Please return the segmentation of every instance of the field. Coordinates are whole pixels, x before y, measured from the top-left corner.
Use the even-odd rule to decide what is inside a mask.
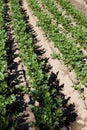
[[[0,3],[0,130],[87,130],[87,5],[85,0],[1,0]]]

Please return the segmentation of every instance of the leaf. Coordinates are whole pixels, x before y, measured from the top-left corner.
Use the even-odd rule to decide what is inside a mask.
[[[4,79],[4,74],[0,72],[0,80],[3,81]]]

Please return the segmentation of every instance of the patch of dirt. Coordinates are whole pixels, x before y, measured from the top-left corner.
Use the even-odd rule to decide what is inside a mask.
[[[87,16],[87,5],[84,0],[70,0],[70,1],[76,8],[80,10]]]
[[[32,10],[30,9],[26,0],[24,0],[23,3],[23,7],[27,12],[27,13],[29,16],[29,22],[33,27],[34,31],[36,32],[38,41],[38,45],[41,45],[43,49],[44,48],[45,48],[46,52],[44,56],[47,57],[49,57],[49,62],[52,67],[53,67],[52,70],[55,73],[59,71],[59,73],[58,78],[60,79],[60,83],[63,84],[64,82],[64,87],[63,92],[65,96],[66,94],[66,97],[71,97],[70,99],[70,103],[73,103],[74,102],[76,107],[76,111],[78,115],[78,117],[75,123],[71,124],[70,128],[73,130],[87,130],[87,118],[86,120],[87,114],[87,110],[83,108],[85,107],[84,102],[81,98],[78,97],[80,96],[78,92],[74,90],[71,86],[73,85],[73,82],[75,82],[75,76],[73,72],[69,72],[68,70],[60,60],[56,59],[52,59],[51,55],[55,49],[55,47],[53,45],[52,41],[48,41],[45,36],[43,32],[40,27],[37,26],[37,21],[38,21],[36,17],[33,14]]]

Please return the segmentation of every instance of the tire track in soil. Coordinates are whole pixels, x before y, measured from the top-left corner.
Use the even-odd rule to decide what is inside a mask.
[[[5,12],[4,16],[5,24],[5,29],[7,34],[7,38],[6,49],[8,50],[7,53],[8,63],[9,69],[8,67],[9,75],[9,85],[11,81],[12,83],[12,87],[15,87],[16,93],[16,105],[15,103],[14,108],[19,114],[21,111],[22,115],[16,119],[18,121],[18,125],[16,129],[17,130],[21,129],[22,130],[33,130],[35,129],[28,126],[28,125],[30,121],[35,121],[35,120],[34,116],[29,107],[30,101],[29,95],[22,91],[20,91],[20,87],[22,86],[29,87],[29,85],[27,81],[26,72],[26,70],[24,64],[23,65],[22,61],[20,57],[19,58],[20,50],[18,46],[18,43],[16,42],[13,28],[14,28],[12,24],[12,21],[10,17],[11,15],[10,4],[9,0],[5,0]]]
[[[71,103],[74,102],[76,107],[76,111],[78,115],[78,117],[76,121],[76,123],[75,121],[72,125],[71,123],[71,129],[74,130],[87,130],[87,110],[83,108],[85,107],[84,103],[82,99],[78,98],[79,97],[79,93],[77,92],[71,87],[73,84],[72,79],[71,81],[70,77],[74,77],[73,74],[70,74],[67,69],[58,59],[53,60],[52,58],[51,60],[51,55],[55,49],[53,46],[53,43],[48,41],[45,37],[43,32],[40,27],[37,27],[37,19],[33,14],[32,10],[30,9],[26,0],[24,0],[23,3],[23,7],[26,11],[28,16],[29,16],[29,22],[33,27],[34,31],[36,32],[38,41],[39,41],[38,44],[39,45],[41,45],[43,49],[44,47],[46,51],[46,52],[44,56],[47,57],[49,57],[49,62],[52,67],[53,67],[52,70],[55,73],[59,71],[59,73],[58,78],[60,79],[60,83],[63,84],[64,82],[64,88],[63,92],[66,96],[67,97],[71,97],[70,101]],[[65,74],[64,69],[67,73],[68,72],[68,73]],[[75,78],[71,78],[74,79],[75,81]],[[63,68],[63,72],[62,70]]]

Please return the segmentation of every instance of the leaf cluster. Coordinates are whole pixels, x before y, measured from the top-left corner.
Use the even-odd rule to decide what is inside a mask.
[[[62,98],[61,96],[57,94],[57,90],[55,89],[50,90],[50,87],[48,83],[49,83],[49,79],[50,77],[48,73],[44,73],[42,67],[43,69],[44,63],[44,61],[40,62],[39,63],[38,58],[34,51],[34,40],[31,33],[31,30],[26,31],[26,28],[27,26],[24,19],[23,18],[23,14],[21,14],[21,8],[18,2],[19,1],[11,0],[10,0],[11,4],[12,18],[14,25],[15,29],[14,29],[17,42],[18,41],[20,48],[21,52],[20,55],[24,63],[27,67],[27,75],[29,75],[31,79],[30,85],[33,87],[30,90],[30,91],[32,102],[33,107],[32,105],[31,107],[35,115],[35,116],[37,123],[38,126],[42,126],[44,130],[45,129],[49,129],[52,130],[57,127],[66,120],[66,118],[64,114],[63,107],[63,103]],[[46,20],[45,22],[51,22]],[[32,2],[32,0],[31,0],[31,4]],[[32,5],[33,7],[33,4]]]
[[[29,4],[32,9],[33,9],[34,13],[38,18],[39,22],[39,26],[41,26],[43,30],[44,31],[46,36],[52,40],[57,48],[59,49],[62,54],[62,58],[67,65],[71,67],[71,69],[72,69],[76,72],[77,76],[78,79],[81,80],[82,84],[86,86],[87,86],[87,64],[83,63],[83,59],[85,58],[81,51],[80,52],[80,48],[78,47],[76,47],[76,43],[71,40],[72,39],[67,39],[65,34],[63,34],[59,33],[59,29],[58,29],[57,25],[53,24],[52,21],[51,17],[50,16],[45,14],[41,9],[39,6],[40,5],[36,2],[38,1],[34,1],[34,2],[33,4],[33,0],[28,2],[31,4]],[[50,7],[51,8],[52,8],[52,4],[50,6],[50,3],[51,2],[47,1],[44,0],[44,2],[46,2],[48,6],[49,5]],[[54,11],[56,12],[55,9]],[[48,4],[48,2],[49,2],[49,4]]]

